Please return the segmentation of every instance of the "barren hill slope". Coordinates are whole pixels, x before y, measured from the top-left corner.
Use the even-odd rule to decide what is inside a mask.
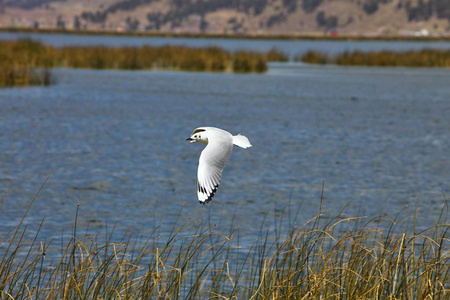
[[[334,34],[378,36],[419,35],[450,35],[450,0],[0,0],[0,27],[19,27],[50,28],[86,30],[138,31],[184,33],[245,34],[303,35],[308,34]]]

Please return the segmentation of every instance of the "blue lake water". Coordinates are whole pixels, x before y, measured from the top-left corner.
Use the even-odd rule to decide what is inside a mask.
[[[418,228],[425,228],[435,223],[450,192],[450,70],[444,69],[337,67],[286,63],[271,64],[266,74],[232,74],[143,71],[138,72],[54,69],[56,84],[49,87],[0,89],[0,192],[3,202],[0,211],[0,234],[7,232],[20,221],[28,204],[47,177],[51,176],[27,216],[26,222],[33,229],[46,217],[40,235],[48,239],[71,232],[78,203],[78,228],[87,232],[100,235],[112,226],[119,237],[129,228],[145,234],[159,225],[162,232],[170,229],[176,220],[198,219],[217,224],[217,231],[229,232],[231,227],[240,227],[244,243],[252,244],[264,221],[272,226],[275,218],[297,215],[296,222],[302,224],[316,215],[324,182],[323,214],[326,219],[342,214],[349,217],[364,216],[369,218],[385,214],[392,216],[409,206],[403,214],[405,220],[417,211]],[[196,170],[202,145],[185,142],[194,128],[200,126],[214,126],[246,135],[254,146],[248,149],[235,148],[223,174],[222,183],[213,201],[204,207],[196,199]],[[279,225],[285,231],[293,223],[292,219]]]

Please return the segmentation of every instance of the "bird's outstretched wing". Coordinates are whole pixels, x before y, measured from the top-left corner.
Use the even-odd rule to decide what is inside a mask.
[[[213,197],[220,183],[223,169],[231,154],[232,150],[232,144],[226,145],[225,144],[217,145],[210,143],[202,152],[200,156],[198,169],[197,192],[200,203],[204,204],[209,202]]]

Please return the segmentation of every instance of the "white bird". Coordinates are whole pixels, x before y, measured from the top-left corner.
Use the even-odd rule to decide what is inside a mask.
[[[220,183],[223,170],[232,152],[233,146],[236,145],[245,149],[252,146],[247,137],[239,134],[234,136],[230,133],[221,129],[213,127],[200,127],[195,129],[189,138],[187,139],[190,143],[199,142],[207,145],[202,152],[200,156],[197,177],[197,191],[199,202],[202,204],[208,203],[213,197]]]

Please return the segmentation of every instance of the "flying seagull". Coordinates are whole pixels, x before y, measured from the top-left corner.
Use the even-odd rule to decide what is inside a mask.
[[[222,172],[232,152],[233,145],[235,145],[245,149],[252,146],[247,137],[239,134],[234,136],[230,133],[221,129],[213,127],[200,127],[195,129],[189,138],[187,139],[190,143],[199,142],[207,145],[202,152],[200,156],[197,177],[197,191],[199,202],[202,204],[208,203],[213,197],[220,183]]]

